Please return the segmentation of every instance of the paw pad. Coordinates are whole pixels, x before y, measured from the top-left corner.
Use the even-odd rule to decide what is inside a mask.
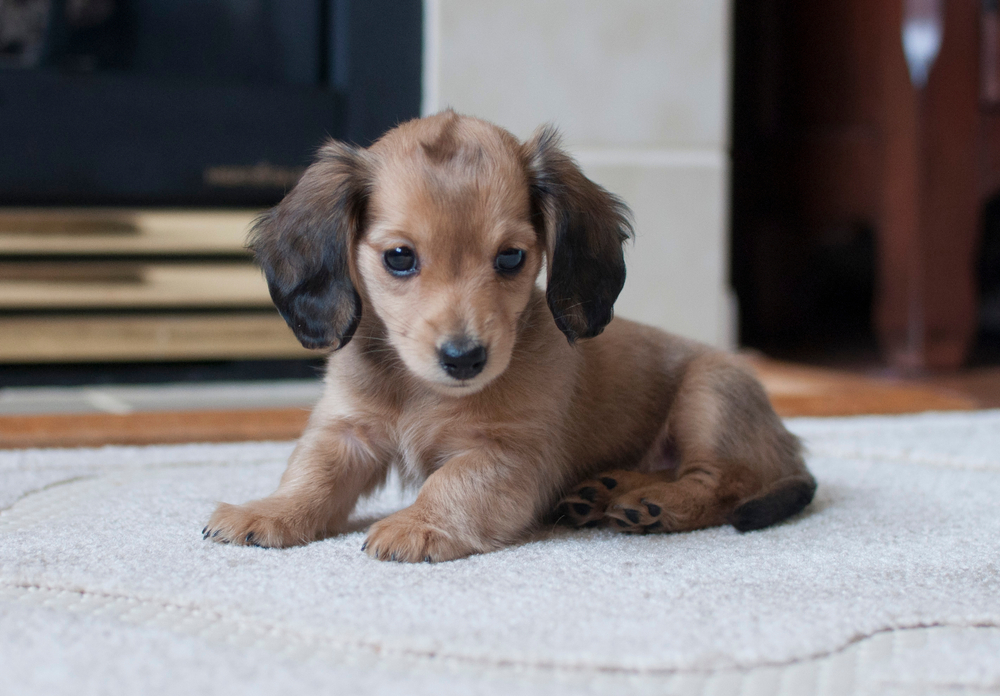
[[[643,497],[650,481],[650,474],[619,470],[608,470],[594,479],[581,482],[555,506],[555,521],[571,526],[580,527],[608,526],[619,531],[630,533],[642,533],[654,531],[667,531],[672,521],[668,513],[664,520],[665,508],[656,496]]]

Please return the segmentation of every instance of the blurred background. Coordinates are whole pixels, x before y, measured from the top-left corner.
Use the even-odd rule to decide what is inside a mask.
[[[265,284],[242,247],[252,219],[289,190],[326,136],[366,145],[397,122],[448,107],[497,122],[526,139],[540,123],[556,123],[587,175],[622,197],[634,210],[638,231],[617,313],[725,348],[748,349],[773,394],[809,400],[815,413],[890,410],[863,405],[889,381],[907,390],[895,410],[1000,405],[1000,18],[996,0],[842,0],[834,4],[781,0],[510,0],[0,0],[0,443],[22,444],[293,436],[317,393],[322,356],[301,349],[270,303]],[[136,416],[119,422],[133,435],[93,435],[115,420],[58,420],[57,414]],[[59,427],[80,431],[61,440],[49,431]],[[182,410],[200,415],[170,422]]]

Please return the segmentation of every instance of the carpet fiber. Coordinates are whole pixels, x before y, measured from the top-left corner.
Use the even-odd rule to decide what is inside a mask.
[[[268,494],[276,484],[292,445],[269,443],[0,452],[0,693],[270,694],[320,690],[344,693],[535,694],[590,693],[765,694],[924,693],[963,688],[1000,691],[1000,411],[989,412],[788,421],[809,447],[809,464],[820,483],[815,502],[801,515],[773,528],[743,535],[728,527],[674,535],[624,536],[605,531],[543,530],[523,545],[450,563],[407,565],[373,561],[360,552],[364,524],[407,503],[413,494],[391,485],[357,511],[356,531],[300,548],[281,550],[222,546],[202,541],[200,532],[216,501],[238,502]]]

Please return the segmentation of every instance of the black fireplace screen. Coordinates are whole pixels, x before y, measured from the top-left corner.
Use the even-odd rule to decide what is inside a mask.
[[[420,0],[0,0],[0,205],[268,205],[291,187],[319,144],[329,135],[366,145],[395,123],[418,115],[420,102],[422,9]]]

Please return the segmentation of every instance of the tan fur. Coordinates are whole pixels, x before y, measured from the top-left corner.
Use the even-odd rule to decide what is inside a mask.
[[[239,506],[220,504],[205,530],[207,539],[277,548],[304,543],[342,531],[359,497],[376,490],[392,467],[421,488],[415,504],[372,525],[365,548],[372,557],[402,561],[447,560],[496,549],[520,539],[552,510],[571,524],[600,523],[625,531],[678,531],[725,523],[736,506],[790,480],[810,481],[796,441],[782,426],[758,383],[730,357],[699,344],[623,319],[614,319],[600,336],[569,343],[535,281],[553,250],[553,209],[533,210],[528,178],[539,141],[523,144],[495,125],[449,113],[400,125],[367,150],[355,153],[370,175],[365,182],[366,208],[350,245],[349,273],[363,309],[352,340],[330,356],[325,391],[274,495]],[[442,371],[437,352],[442,342],[455,335],[472,336],[489,348],[486,366],[477,377],[459,382]],[[313,176],[299,185],[306,199],[293,192],[265,223],[304,215],[317,205],[324,179]],[[417,250],[420,272],[406,279],[386,271],[381,254],[400,245]],[[525,267],[509,278],[494,269],[496,254],[511,247],[525,250]],[[592,185],[558,150],[555,165],[569,172],[562,186]],[[256,248],[273,243],[274,230],[266,226]],[[281,259],[281,273],[291,273],[292,261]]]

